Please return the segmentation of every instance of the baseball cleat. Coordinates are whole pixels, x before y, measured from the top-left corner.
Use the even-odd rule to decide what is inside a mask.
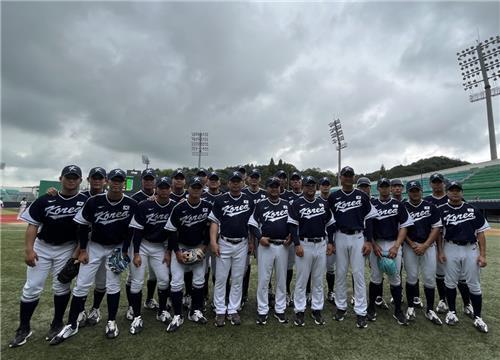
[[[114,339],[115,338],[119,335],[119,331],[115,320],[108,320],[107,324],[105,328],[105,334],[106,338],[110,339]]]
[[[81,312],[80,312],[77,319],[78,327],[81,328],[85,326],[87,322],[87,314],[85,310]]]
[[[397,323],[400,325],[408,325],[408,323],[407,319],[405,315],[402,311],[400,311],[394,314],[393,313],[393,318],[396,319]]]
[[[474,311],[472,306],[473,305],[469,303],[470,304],[466,304],[468,305],[464,307],[464,311],[463,311],[465,315],[474,320]]]
[[[16,330],[16,333],[14,339],[9,343],[9,347],[11,348],[18,347],[24,345],[27,341],[28,338],[32,335],[32,331],[28,328],[21,328],[21,327]]]
[[[416,318],[416,313],[415,308],[411,307],[408,307],[406,313],[406,319],[409,321],[414,321]]]
[[[433,310],[430,310],[425,313],[425,317],[433,323],[433,324],[438,325],[442,325],[442,321],[441,320]]]
[[[327,295],[327,301],[332,304],[336,303],[335,302],[335,293],[333,291],[329,291]]]
[[[63,327],[63,328],[56,336],[51,339],[49,344],[52,345],[57,345],[61,343],[70,337],[78,333],[78,326],[74,329],[71,325],[67,325]]]
[[[295,314],[294,325],[297,326],[303,326],[305,325],[304,316],[304,312],[298,312]]]
[[[479,331],[483,333],[488,333],[488,327],[481,317],[475,317],[474,322],[474,327]]]
[[[174,315],[174,316],[168,326],[166,331],[169,332],[174,332],[178,330],[183,323],[184,321],[183,317],[180,315]]]
[[[188,315],[188,319],[198,324],[202,324],[202,325],[207,323],[207,320],[203,313],[199,310],[194,310],[192,314],[190,312]]]
[[[335,313],[334,317],[336,321],[343,321],[345,317],[346,311],[346,310],[337,309],[336,313]]]
[[[134,312],[132,306],[129,306],[128,308],[125,316],[127,320],[131,321],[133,320],[135,316],[134,317]]]
[[[288,323],[288,319],[285,313],[276,313],[275,311],[274,316],[281,324]]]
[[[60,323],[56,324],[51,324],[50,328],[45,338],[46,341],[50,341],[53,338],[63,329],[64,325],[63,323]]]
[[[320,310],[312,310],[311,317],[313,318],[316,325],[324,325],[326,322]]]
[[[225,324],[225,314],[217,314],[214,323],[216,327],[223,327]]]
[[[366,328],[368,327],[367,318],[366,316],[358,315],[357,316],[356,324],[357,328]]]
[[[147,309],[151,310],[155,310],[159,308],[159,306],[158,302],[154,299],[146,299],[144,303],[144,308]]]
[[[372,322],[376,321],[377,315],[374,309],[372,310],[373,309],[368,309],[366,317],[368,321],[372,321]]]
[[[445,320],[446,324],[452,326],[456,325],[459,321],[458,317],[457,317],[455,312],[451,311],[449,311],[446,316]]]
[[[413,303],[415,308],[419,308],[421,309],[423,308],[423,304],[422,300],[418,297],[414,297],[413,299]]]
[[[189,309],[191,308],[192,300],[191,295],[187,295],[183,297],[183,304],[184,308]]]
[[[440,301],[439,299],[438,305],[436,307],[436,312],[439,313],[446,313],[448,311],[448,307],[445,301],[441,299]]]
[[[386,310],[390,308],[388,306],[384,299],[380,296],[377,296],[375,301],[375,305],[378,307]]]
[[[171,315],[167,310],[163,310],[161,313],[157,313],[156,318],[157,320],[163,322],[161,323],[169,324],[172,319]]]
[[[228,320],[230,320],[231,324],[234,325],[241,325],[241,319],[239,314],[238,313],[234,313],[232,314],[228,314]]]
[[[136,316],[132,322],[129,330],[130,334],[134,335],[139,333],[142,331],[143,327],[143,321],[141,317],[142,316]]]
[[[258,314],[256,320],[256,324],[259,325],[263,325],[267,324],[268,316],[268,314]]]
[[[101,319],[101,317],[100,310],[98,309],[92,308],[87,317],[87,324],[93,326],[99,323]]]

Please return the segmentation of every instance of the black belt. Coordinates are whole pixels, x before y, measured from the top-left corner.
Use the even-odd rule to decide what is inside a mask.
[[[339,231],[343,233],[348,235],[352,235],[357,234],[362,232],[362,230],[346,229],[340,229]]]
[[[287,240],[279,239],[268,239],[269,243],[277,245],[283,245],[286,241]]]
[[[238,244],[245,240],[248,240],[245,238],[230,238],[223,236],[221,236],[221,240],[222,238],[223,240],[233,244]]]
[[[475,243],[473,242],[459,242],[446,240],[446,242],[452,243],[459,246],[465,246],[470,245]]]
[[[304,237],[300,237],[300,240],[303,241],[308,242],[317,243],[321,242],[325,240],[325,237],[314,237],[310,238]]]

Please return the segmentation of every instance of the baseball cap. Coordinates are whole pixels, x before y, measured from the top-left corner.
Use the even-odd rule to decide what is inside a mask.
[[[219,180],[220,178],[218,174],[214,171],[212,172],[208,175],[208,179],[211,180]]]
[[[389,179],[385,178],[380,178],[382,179],[379,179],[377,183],[377,187],[387,186],[391,186],[389,185],[391,184]]]
[[[169,177],[166,176],[158,178],[156,182],[156,186],[159,187],[167,185],[170,187],[171,185],[171,179]]]
[[[142,171],[141,178],[143,179],[147,177],[152,177],[153,179],[156,178],[156,171],[155,173],[154,169],[149,168]]]
[[[270,187],[274,185],[279,186],[280,184],[280,179],[276,177],[271,177],[267,179],[266,183],[266,187]]]
[[[207,172],[204,168],[200,168],[200,170],[199,168],[196,174],[198,176],[203,176],[201,177],[207,176]]]
[[[365,177],[360,177],[357,181],[357,187],[364,185],[366,185],[370,186],[371,184],[371,182],[369,178]]]
[[[255,168],[253,169],[252,169],[249,175],[249,177],[260,177],[261,175],[260,171],[258,170],[260,169]]]
[[[244,166],[240,166],[237,170],[239,172],[243,175],[246,174],[246,170]]]
[[[199,185],[201,187],[203,186],[201,178],[197,176],[191,178],[189,182],[189,187],[193,187]]]
[[[320,179],[319,182],[320,185],[331,185],[331,183],[328,177],[324,177]]]
[[[114,169],[109,172],[108,177],[110,180],[117,179],[121,179],[123,182],[126,178],[126,173],[121,169]]]
[[[429,179],[430,182],[441,181],[439,182],[444,182],[444,176],[441,174],[439,173],[435,173],[431,175]]]
[[[276,174],[275,175],[276,177],[281,178],[287,178],[287,173],[283,170],[278,170]]]
[[[391,179],[390,181],[390,185],[393,186],[398,185],[403,186],[403,184],[402,180],[397,178],[398,179]]]
[[[450,181],[447,186],[447,190],[451,190],[453,188],[458,188],[461,192],[463,189],[462,184],[458,181]]]
[[[229,181],[236,180],[236,179],[243,180],[243,175],[238,171],[234,171],[229,177]]]
[[[302,179],[302,177],[299,172],[296,172],[296,171],[292,173],[290,177],[291,180],[296,179],[300,179],[298,180]]]
[[[349,166],[346,166],[342,168],[340,173],[342,177],[343,176],[345,176],[352,175],[352,177],[355,173],[353,168]]]
[[[64,167],[61,172],[61,176],[63,177],[67,175],[73,174],[79,176],[80,178],[82,177],[82,173],[81,168],[75,165],[68,165]]]
[[[96,175],[100,175],[104,178],[106,178],[107,174],[105,169],[101,167],[95,167],[91,169],[90,169],[88,177],[91,178]]]
[[[406,191],[408,192],[413,189],[418,188],[416,189],[422,190],[422,187],[419,181],[415,180],[414,180],[407,182],[406,187]]]
[[[316,179],[312,176],[306,176],[304,179],[304,184],[315,184],[317,183]]]
[[[175,178],[179,176],[183,176],[181,177],[185,179],[185,176],[182,170],[182,169],[178,168],[180,169],[173,170],[175,171],[173,172],[171,178]]]

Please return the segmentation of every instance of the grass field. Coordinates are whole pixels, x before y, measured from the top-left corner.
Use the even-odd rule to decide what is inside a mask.
[[[422,311],[417,310],[417,321],[406,327],[398,326],[391,316],[391,311],[378,311],[378,320],[362,330],[355,328],[355,316],[350,308],[347,319],[340,323],[332,320],[333,306],[325,302],[325,311],[328,321],[324,327],[316,326],[308,316],[304,328],[296,328],[291,324],[281,325],[271,318],[266,326],[255,326],[255,270],[253,277],[250,301],[242,312],[243,325],[236,327],[226,324],[225,328],[214,328],[213,323],[213,314],[209,313],[209,325],[199,326],[187,321],[177,333],[165,333],[165,327],[154,319],[154,313],[150,311],[143,313],[145,328],[141,334],[133,336],[128,333],[129,322],[124,318],[126,307],[125,295],[121,297],[118,325],[121,332],[119,338],[112,340],[105,339],[103,322],[92,328],[87,327],[80,330],[79,334],[59,346],[51,347],[44,339],[52,317],[52,298],[49,281],[32,321],[33,335],[23,347],[10,350],[7,345],[18,326],[19,296],[25,280],[25,267],[23,259],[23,238],[25,225],[3,225],[1,231],[1,355],[3,359],[122,359],[133,358],[205,359],[308,359],[417,359],[421,358],[452,359],[500,359],[500,294],[497,276],[500,269],[500,236],[488,235],[487,267],[483,270],[482,283],[484,296],[483,317],[490,330],[489,334],[481,334],[473,327],[470,319],[459,313],[460,322],[456,327],[436,326],[425,319]],[[104,317],[107,315],[105,299],[101,307]],[[458,296],[456,308],[461,308],[461,300]],[[390,296],[387,287],[384,291],[387,300]],[[92,300],[90,295],[86,305]],[[288,315],[293,315],[289,308]]]

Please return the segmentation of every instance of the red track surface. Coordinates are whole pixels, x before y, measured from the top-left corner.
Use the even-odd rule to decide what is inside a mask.
[[[0,224],[4,224],[21,223],[23,222],[19,220],[17,220],[17,214],[2,214],[4,215],[0,215]]]

